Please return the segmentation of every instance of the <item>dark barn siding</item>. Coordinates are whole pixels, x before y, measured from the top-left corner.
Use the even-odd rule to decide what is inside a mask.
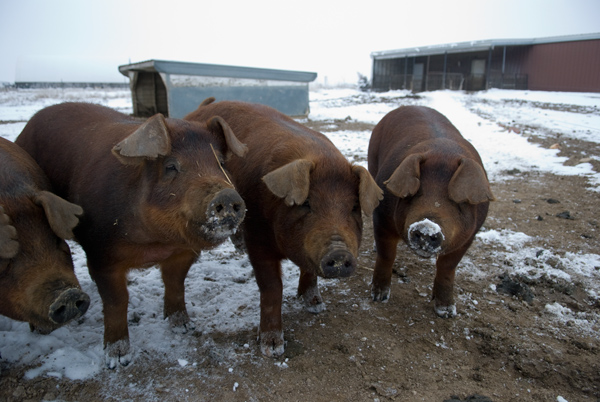
[[[529,89],[534,90],[586,92],[600,92],[600,40],[553,43],[535,45],[531,48],[526,66],[529,76]]]

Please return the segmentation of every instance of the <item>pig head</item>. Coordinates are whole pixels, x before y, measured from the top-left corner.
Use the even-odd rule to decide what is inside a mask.
[[[79,103],[69,103],[49,107],[37,113],[29,122],[17,140],[34,158],[47,174],[58,194],[82,206],[86,212],[74,234],[86,253],[90,273],[97,285],[104,307],[104,341],[107,366],[127,365],[132,359],[127,322],[128,296],[126,274],[129,269],[159,265],[165,287],[164,302],[164,316],[174,330],[186,332],[193,328],[185,306],[184,281],[189,269],[204,249],[215,247],[234,233],[244,218],[246,207],[222,166],[233,154],[241,158],[248,149],[236,137],[228,125],[218,115],[202,123],[164,118],[160,113],[143,122],[101,106]]]
[[[424,107],[404,106],[391,112],[374,128],[369,147],[369,169],[375,178],[385,189],[384,200],[375,211],[373,219],[377,256],[372,285],[372,296],[375,301],[384,301],[389,299],[392,269],[398,241],[402,239],[418,255],[425,258],[437,257],[433,294],[436,314],[443,317],[454,316],[456,312],[453,296],[453,287],[456,267],[469,247],[487,215],[489,204],[494,198],[478,153],[472,146],[444,116],[432,109]]]
[[[68,202],[48,191],[50,187],[43,173],[31,158],[15,144],[0,137],[0,314],[16,320],[29,322],[31,329],[43,333],[48,333],[72,320],[79,318],[86,312],[90,301],[89,296],[82,291],[75,275],[69,247],[64,240],[74,237],[72,231],[79,221],[78,217],[83,212],[81,207]]]
[[[241,102],[216,102],[211,98],[202,103],[198,109],[187,116],[186,120],[205,121],[213,116],[221,116],[231,127],[239,138],[250,147],[245,159],[233,157],[227,165],[236,187],[246,202],[248,213],[243,225],[243,238],[255,275],[260,292],[261,315],[259,337],[261,352],[269,357],[284,353],[284,344],[281,312],[282,296],[281,259],[289,259],[300,268],[298,294],[309,312],[318,313],[325,308],[317,283],[318,276],[330,278],[350,276],[356,268],[356,258],[362,234],[362,211],[369,216],[381,198],[382,192],[364,167],[351,165],[327,138],[320,133],[313,131],[269,107]]]

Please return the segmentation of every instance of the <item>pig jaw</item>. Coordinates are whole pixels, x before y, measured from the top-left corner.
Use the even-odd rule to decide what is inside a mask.
[[[445,237],[439,225],[433,221],[426,218],[414,223],[413,223],[408,227],[407,234],[407,242],[411,249],[418,255],[425,258],[429,258],[435,256],[441,252],[443,242]]]

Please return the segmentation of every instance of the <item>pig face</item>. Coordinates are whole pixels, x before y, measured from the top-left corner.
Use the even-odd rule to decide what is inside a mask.
[[[313,162],[307,159],[298,159],[266,175],[263,180],[271,192],[285,201],[279,205],[273,219],[278,247],[286,252],[286,256],[303,269],[324,277],[346,277],[353,273],[356,266],[356,260],[362,232],[361,204],[369,214],[380,200],[381,191],[374,183],[365,168],[345,166],[347,172],[327,165],[326,161]],[[364,181],[371,185],[359,186]]]
[[[90,300],[88,295],[82,292],[75,276],[69,247],[63,239],[72,237],[72,229],[78,222],[77,216],[82,214],[81,208],[45,191],[41,191],[30,199],[4,200],[4,206],[0,208],[0,297],[0,313],[16,320],[29,322],[32,329],[42,333],[48,333],[66,323],[83,315],[87,310]]]
[[[180,121],[170,124],[171,130],[167,129],[164,119],[160,114],[149,120],[135,132],[113,148],[113,154],[123,163],[143,167],[144,181],[141,197],[140,218],[147,235],[163,238],[167,242],[176,243],[182,241],[199,249],[218,244],[234,233],[245,216],[245,204],[233,186],[222,164],[233,154],[243,156],[247,148],[237,140],[226,123],[217,117],[208,122],[208,130],[198,123]],[[193,134],[192,130],[207,133],[203,136]]]
[[[476,223],[476,210],[475,205],[493,200],[488,180],[481,165],[471,158],[455,158],[450,160],[446,157],[432,153],[410,155],[399,165],[385,185],[391,193],[399,197],[405,216],[403,227],[398,229],[412,250],[419,255],[426,258],[449,253],[466,244],[472,236]]]

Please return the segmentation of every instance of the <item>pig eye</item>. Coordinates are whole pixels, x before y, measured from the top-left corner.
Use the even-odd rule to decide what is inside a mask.
[[[302,205],[301,206],[301,207],[306,208],[310,210],[311,208],[310,203],[308,199],[306,199]]]
[[[168,158],[164,163],[164,171],[167,176],[173,175],[181,171],[180,166],[177,160],[173,158]]]
[[[357,212],[361,212],[361,209],[359,201],[356,201],[354,204],[352,211],[352,212],[356,213]]]

